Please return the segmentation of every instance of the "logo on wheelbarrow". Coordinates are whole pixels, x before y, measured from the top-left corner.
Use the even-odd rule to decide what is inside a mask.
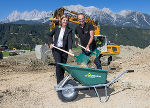
[[[92,75],[91,73],[87,73],[89,74],[85,75],[85,77],[93,78],[100,77],[102,76],[96,75]]]

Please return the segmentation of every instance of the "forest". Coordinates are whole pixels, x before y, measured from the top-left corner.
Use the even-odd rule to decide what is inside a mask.
[[[8,23],[6,24],[0,24],[0,45],[6,45],[10,48],[9,49],[15,48],[20,49],[34,49],[35,45],[49,43],[49,33],[50,25],[48,24],[12,24]],[[130,27],[122,27],[114,26],[110,25],[100,24],[100,34],[103,35],[107,36],[108,40],[112,43],[114,43],[118,45],[127,45],[134,46],[142,48],[144,48],[150,45],[150,30],[148,29],[142,29]],[[76,25],[71,23],[69,25],[73,30],[73,36],[74,34],[74,29]]]

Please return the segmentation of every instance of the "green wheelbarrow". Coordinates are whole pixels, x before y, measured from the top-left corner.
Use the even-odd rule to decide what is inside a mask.
[[[107,93],[107,88],[119,78],[124,74],[128,72],[134,72],[134,70],[127,70],[118,75],[116,78],[109,82],[107,82],[107,75],[110,70],[114,70],[116,68],[111,68],[108,70],[103,70],[90,68],[86,68],[74,65],[65,64],[61,63],[57,63],[60,65],[68,72],[68,75],[56,86],[54,86],[55,91],[57,91],[58,95],[59,98],[64,102],[68,102],[72,101],[76,99],[78,95],[78,89],[90,88],[94,88],[96,94],[99,99],[100,102],[105,102],[107,101],[109,97]],[[104,87],[105,93],[105,98],[103,101],[100,97],[98,92],[97,91],[97,87]],[[78,86],[77,82],[80,83]],[[71,77],[72,75],[72,79]]]

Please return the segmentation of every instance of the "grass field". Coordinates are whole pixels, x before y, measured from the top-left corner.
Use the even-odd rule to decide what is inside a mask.
[[[3,52],[3,57],[5,57],[9,56],[9,52]]]

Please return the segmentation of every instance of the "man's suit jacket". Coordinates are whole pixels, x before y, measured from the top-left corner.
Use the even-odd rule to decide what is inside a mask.
[[[72,29],[71,29],[68,27],[66,27],[63,38],[63,49],[69,51],[67,50],[72,49],[72,45],[73,41],[72,36]],[[61,26],[55,26],[55,28],[51,31],[49,35],[50,37],[50,44],[55,44],[53,45],[57,46],[57,43],[61,28]],[[53,34],[54,36],[54,41],[53,38]]]

